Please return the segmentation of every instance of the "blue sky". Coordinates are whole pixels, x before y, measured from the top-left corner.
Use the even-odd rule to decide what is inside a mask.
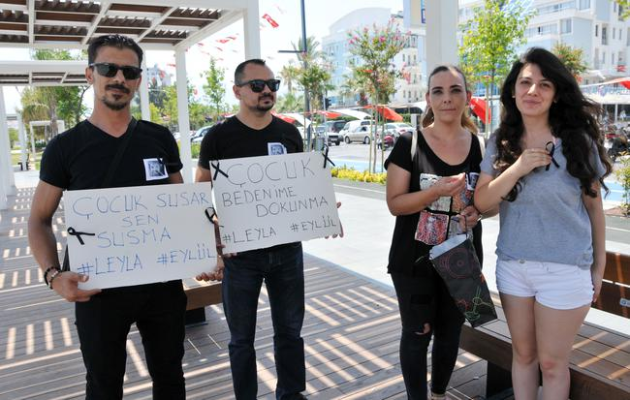
[[[277,50],[291,50],[291,42],[297,42],[301,36],[300,0],[260,0],[260,15],[268,14],[279,26],[273,29],[270,24],[261,18],[261,39],[262,55],[268,62],[274,72],[279,72],[280,68],[295,56],[288,54],[279,54]],[[219,33],[205,39],[203,47],[196,45],[190,48],[187,54],[187,72],[192,83],[201,91],[202,78],[201,73],[208,68],[210,56],[217,58],[219,66],[226,69],[226,81],[227,101],[235,104],[235,100],[231,94],[232,76],[235,66],[244,59],[242,23],[239,22],[228,27]],[[403,0],[305,0],[306,8],[306,27],[308,36],[315,36],[321,43],[321,38],[327,35],[329,26],[343,16],[356,9],[372,7],[381,7],[390,8],[393,12],[402,11]],[[174,63],[174,53],[166,51],[148,51],[146,55],[148,66],[159,65],[175,77],[175,68],[166,65]],[[7,111],[10,115],[19,103],[19,97],[13,87],[5,87],[5,99],[7,103]],[[3,60],[29,60],[28,50],[12,49],[9,51],[3,51]],[[218,40],[225,39],[232,35],[237,38],[224,44],[219,43]],[[91,105],[92,98],[89,94],[86,98],[86,105]]]

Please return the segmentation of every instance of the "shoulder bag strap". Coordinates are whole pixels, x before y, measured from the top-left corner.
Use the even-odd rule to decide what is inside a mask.
[[[115,173],[119,166],[123,155],[128,146],[131,137],[137,125],[137,120],[132,117],[122,140],[115,155],[113,160],[110,165],[108,172],[100,188],[108,187],[111,182]]]

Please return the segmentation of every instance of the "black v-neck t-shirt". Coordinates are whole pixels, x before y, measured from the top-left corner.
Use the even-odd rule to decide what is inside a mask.
[[[260,130],[253,129],[242,123],[235,115],[216,125],[207,133],[202,142],[198,164],[201,168],[210,169],[209,160],[217,160],[270,155],[270,144],[281,144],[286,149],[286,153],[295,153],[303,151],[302,137],[296,127],[274,116],[270,124]]]
[[[461,164],[451,165],[445,162],[436,155],[425,140],[422,132],[418,131],[417,150],[413,161],[411,155],[412,137],[409,133],[401,135],[386,162],[386,168],[393,163],[411,173],[409,193],[425,190],[441,177],[457,175],[463,172],[467,174],[467,189],[458,196],[441,198],[419,213],[397,216],[389,256],[388,272],[394,272],[414,276],[432,275],[427,269],[432,269],[427,256],[421,263],[415,261],[428,254],[433,246],[440,243],[453,234],[452,229],[453,225],[450,218],[463,210],[466,206],[471,204],[475,186],[479,175],[482,156],[478,138],[471,133],[472,138],[468,156]],[[480,262],[483,256],[481,237],[481,225],[479,222],[473,230],[473,242]]]
[[[117,138],[110,135],[85,120],[51,140],[44,151],[41,164],[40,180],[60,188],[70,190],[96,189],[101,188],[111,164],[126,133]],[[109,187],[126,187],[164,184],[169,183],[168,174],[175,173],[181,170],[182,166],[176,141],[167,128],[141,119],[137,124]]]

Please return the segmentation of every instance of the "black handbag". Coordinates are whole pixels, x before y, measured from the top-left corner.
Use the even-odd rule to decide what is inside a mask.
[[[497,314],[488,287],[486,280],[481,270],[481,266],[473,245],[471,233],[464,233],[452,237],[440,244],[433,247],[430,252],[429,258],[434,268],[443,280],[457,307],[473,328],[497,319]]]
[[[101,188],[107,188],[111,183],[115,173],[119,166],[123,155],[127,148],[133,132],[134,132],[137,125],[137,120],[132,117],[126,131],[115,155],[109,167],[107,174],[100,187]],[[70,267],[68,245],[66,244],[64,256],[62,264],[62,271],[70,271]]]

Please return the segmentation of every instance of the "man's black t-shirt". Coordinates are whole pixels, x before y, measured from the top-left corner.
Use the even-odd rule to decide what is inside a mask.
[[[432,268],[427,256],[422,262],[416,264],[416,260],[428,254],[433,246],[442,242],[452,234],[457,224],[451,221],[450,217],[459,213],[468,205],[472,203],[472,197],[479,173],[482,156],[478,138],[472,134],[471,146],[467,157],[460,165],[451,165],[446,163],[437,156],[428,145],[419,130],[416,155],[412,161],[411,154],[412,134],[402,134],[386,162],[386,168],[393,163],[411,173],[409,193],[416,192],[429,187],[441,177],[457,175],[463,172],[467,174],[467,190],[463,191],[460,196],[441,198],[419,213],[397,217],[389,256],[388,272],[394,272],[417,276],[430,275]],[[473,230],[473,242],[480,261],[482,261],[483,254],[481,240],[481,226],[479,222]]]
[[[71,190],[94,189],[101,188],[114,157],[125,135],[116,138],[99,129],[86,120],[52,139],[47,146],[42,159],[40,175],[41,180],[59,188]],[[162,126],[141,120],[137,124],[109,187],[125,187],[163,184],[168,183],[168,174],[181,170],[182,166],[176,142],[168,129]]]
[[[302,152],[303,148],[302,138],[296,127],[274,116],[271,123],[261,130],[256,130],[246,126],[235,116],[221,123],[216,125],[207,133],[202,141],[198,165],[206,169],[210,169],[209,160],[217,160],[261,156]]]

